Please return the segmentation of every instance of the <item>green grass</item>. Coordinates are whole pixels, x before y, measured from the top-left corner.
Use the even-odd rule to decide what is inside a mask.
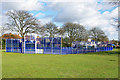
[[[118,76],[118,55],[116,54],[114,54],[118,52],[117,48],[112,51],[98,53],[80,54],[59,55],[43,54],[29,54],[11,53],[7,53],[3,51],[2,56],[2,71],[3,69],[2,77],[5,78],[117,78]]]

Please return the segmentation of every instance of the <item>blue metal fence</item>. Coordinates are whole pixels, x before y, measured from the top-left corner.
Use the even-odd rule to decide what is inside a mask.
[[[90,48],[84,48],[86,47],[81,48],[65,47],[61,47],[61,38],[57,39],[58,38],[55,38],[48,40],[50,38],[42,38],[37,41],[38,43],[36,47],[35,48],[35,43],[37,42],[33,41],[27,41],[29,40],[25,41],[24,45],[23,43],[22,43],[24,40],[22,42],[18,39],[6,39],[6,52],[10,52],[23,53],[28,53],[32,54],[37,53],[36,50],[36,49],[38,50],[42,50],[43,52],[43,54],[79,54],[84,53],[99,52],[106,51],[110,51],[114,48],[110,47],[106,47]],[[25,47],[22,46],[25,45]]]
[[[12,52],[21,53],[22,52],[22,48],[21,45],[22,47],[20,40],[18,39],[6,39],[6,52]]]
[[[62,53],[60,54],[75,54],[88,53],[99,52],[106,51],[110,51],[114,49],[111,47],[100,47],[98,48],[62,48]]]

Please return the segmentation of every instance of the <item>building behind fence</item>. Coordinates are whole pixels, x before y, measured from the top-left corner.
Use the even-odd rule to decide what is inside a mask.
[[[23,39],[6,39],[6,52],[10,52],[21,53],[38,54],[74,54],[87,53],[94,52],[109,51],[113,49],[113,48],[109,46],[110,47],[62,47],[62,39],[61,37],[53,38],[45,37],[47,38],[41,38],[39,37],[35,38],[34,36],[27,36]]]

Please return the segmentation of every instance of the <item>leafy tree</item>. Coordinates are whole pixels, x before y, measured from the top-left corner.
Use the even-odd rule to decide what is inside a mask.
[[[10,33],[8,34],[3,34],[2,37],[0,37],[1,38],[0,41],[1,46],[0,47],[3,49],[5,49],[5,44],[6,40],[4,39],[21,39],[23,37],[18,36],[20,35]]]
[[[63,39],[62,37],[62,47],[70,47],[71,45],[69,43],[69,38],[68,37],[64,37]]]
[[[0,49],[5,49],[5,38],[4,40],[1,36],[0,39],[0,46],[1,44]],[[0,29],[0,35],[2,36],[4,33],[6,29],[5,28],[1,26]]]
[[[113,39],[112,41],[111,39],[112,44],[113,44],[117,45],[118,41]]]
[[[39,27],[39,21],[28,12],[26,11],[21,10],[23,11],[19,10],[20,11],[15,10],[13,11],[8,11],[6,15],[8,16],[9,21],[10,22],[6,23],[6,28],[9,30],[17,32],[21,35],[22,39],[24,36],[25,35],[29,33],[35,33],[37,30],[38,25]]]
[[[5,41],[7,40],[3,39],[0,39],[0,46],[1,44],[0,49],[5,49]],[[0,36],[0,38],[1,38],[1,37]]]
[[[103,31],[99,28],[95,28],[97,27],[93,28],[89,31],[89,36],[91,36],[93,40],[98,41],[108,41],[108,38]]]
[[[2,37],[4,39],[12,39],[10,38],[15,39],[21,39],[21,37],[19,35],[10,33],[8,34],[3,34]]]

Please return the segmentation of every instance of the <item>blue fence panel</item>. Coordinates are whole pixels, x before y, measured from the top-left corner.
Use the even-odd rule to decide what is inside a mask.
[[[12,51],[11,48],[7,47],[6,48],[6,52],[11,52]]]
[[[79,54],[83,53],[82,48],[78,49],[77,50],[77,54]]]
[[[61,54],[61,49],[59,48],[53,48],[52,53],[55,54]]]
[[[52,38],[48,39],[49,38],[43,38],[43,39],[41,38],[38,42],[37,40],[37,44],[39,44],[39,46],[37,46],[37,49],[43,49],[44,54],[74,54],[87,53],[96,52],[109,51],[113,49],[112,47],[105,47],[91,48],[90,47],[88,48],[82,47],[84,48],[78,47],[80,48],[74,47],[75,48],[71,47],[65,47],[61,48],[61,38],[57,39],[58,38],[54,38],[53,37],[53,41],[54,42],[50,43],[52,39]],[[20,53],[24,52],[24,48],[22,48],[22,44],[23,45],[20,41],[19,39],[6,39],[6,52],[16,52]],[[35,41],[27,41],[29,40],[25,41],[25,53],[35,53]]]
[[[21,51],[20,40],[18,39],[6,39],[6,52],[12,52],[21,53]]]
[[[52,54],[52,49],[48,49],[44,48],[44,54]]]

